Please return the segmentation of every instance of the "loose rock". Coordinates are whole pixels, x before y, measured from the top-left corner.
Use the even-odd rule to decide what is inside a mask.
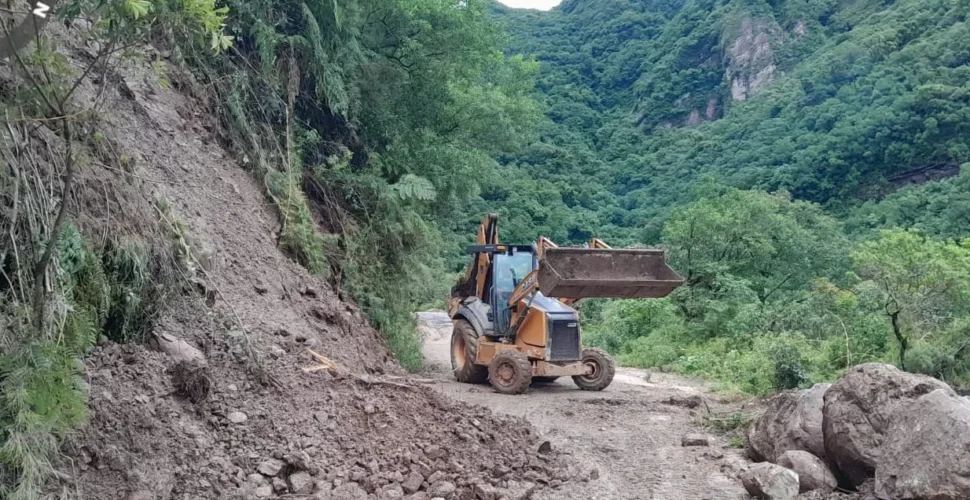
[[[149,342],[150,346],[173,357],[178,361],[194,362],[200,365],[205,365],[206,359],[204,355],[200,350],[189,343],[173,335],[166,333],[158,333],[153,336]]]
[[[227,415],[227,419],[234,424],[239,424],[245,422],[248,418],[246,414],[241,412],[231,412]]]
[[[310,493],[313,488],[313,481],[309,473],[305,471],[299,471],[289,476],[287,482],[291,493],[302,494]]]
[[[255,493],[256,497],[261,498],[267,498],[273,496],[273,490],[272,486],[268,485],[264,485],[256,488]]]
[[[402,486],[405,492],[410,493],[414,493],[418,491],[424,481],[424,477],[420,473],[412,471],[403,482]]]
[[[265,476],[272,477],[276,476],[285,465],[282,461],[275,459],[268,459],[268,460],[261,462],[256,470]]]
[[[799,494],[799,478],[796,473],[783,467],[765,462],[753,464],[753,465],[741,475],[742,483],[747,492],[755,498],[766,500],[788,500],[793,499]]]
[[[940,388],[897,410],[886,434],[887,438],[876,464],[875,473],[875,490],[877,497],[905,500],[953,500],[970,498],[970,483],[967,479],[970,475],[970,401]]]
[[[431,496],[436,497],[441,497],[445,498],[455,492],[456,488],[455,484],[451,482],[447,481],[439,481],[434,483],[428,488],[428,492]]]
[[[799,450],[788,450],[778,458],[777,465],[790,469],[798,475],[799,481],[799,493],[817,490],[827,492],[833,491],[838,485],[836,478],[826,464],[819,458],[807,452]]]
[[[826,458],[833,463],[851,484],[858,486],[873,476],[889,428],[895,418],[896,411],[910,402],[937,389],[943,390],[946,394],[955,397],[955,393],[944,383],[928,376],[906,373],[891,365],[870,363],[851,368],[844,377],[831,387],[824,396],[823,421]]]
[[[367,500],[368,494],[360,485],[354,482],[342,484],[334,489],[331,493],[332,498],[343,500]]]
[[[776,462],[779,456],[788,450],[800,450],[808,452],[824,459],[825,451],[822,428],[823,414],[823,396],[832,384],[815,384],[811,389],[804,391],[782,393],[771,399],[765,412],[750,428],[747,441],[749,454],[754,461],[763,461]]]
[[[682,437],[682,446],[686,447],[709,446],[709,437],[704,435],[696,434],[688,434]]]

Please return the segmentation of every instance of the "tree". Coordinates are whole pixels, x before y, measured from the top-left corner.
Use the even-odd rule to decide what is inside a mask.
[[[860,275],[866,279],[869,287],[876,293],[891,324],[892,332],[899,344],[899,363],[906,370],[906,354],[914,339],[925,340],[942,330],[956,318],[970,313],[970,240],[964,240],[961,244],[951,241],[932,240],[910,230],[893,229],[884,231],[879,239],[862,243],[852,254],[852,260]]]
[[[669,250],[669,258],[674,268],[685,276],[687,291],[681,294],[682,306],[688,318],[697,318],[724,305],[711,304],[711,300],[746,301],[755,300],[763,306],[769,302],[789,298],[791,292],[804,289],[813,277],[829,275],[842,267],[846,241],[837,222],[824,214],[818,206],[804,202],[792,201],[786,193],[770,193],[714,187],[714,193],[674,212],[663,228],[663,243]]]

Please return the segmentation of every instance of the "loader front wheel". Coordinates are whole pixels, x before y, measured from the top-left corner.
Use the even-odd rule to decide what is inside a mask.
[[[486,366],[474,364],[477,355],[479,339],[477,333],[471,323],[463,319],[454,320],[454,325],[451,343],[451,363],[454,375],[459,382],[478,384],[486,383],[488,377],[488,370]]]
[[[488,373],[489,381],[496,391],[503,394],[522,394],[528,389],[532,379],[532,366],[525,354],[514,350],[507,350],[501,352],[494,357],[488,367]]]
[[[604,389],[609,386],[613,379],[615,374],[615,364],[613,359],[603,350],[596,348],[587,348],[582,351],[582,363],[590,369],[590,373],[586,375],[580,375],[572,377],[575,383],[580,389],[590,391],[599,391]]]

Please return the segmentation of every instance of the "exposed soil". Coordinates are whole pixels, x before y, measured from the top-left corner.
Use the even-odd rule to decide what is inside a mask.
[[[718,397],[698,383],[666,374],[651,374],[648,382],[645,371],[619,367],[613,384],[602,392],[580,391],[568,377],[549,384],[535,385],[523,396],[500,395],[488,387],[456,383],[451,375],[449,351],[450,332],[445,314],[422,313],[421,319],[430,325],[421,329],[426,335],[425,350],[429,375],[440,381],[434,388],[451,398],[488,407],[498,413],[525,418],[537,428],[542,438],[550,441],[553,450],[560,450],[594,478],[588,482],[573,484],[567,489],[537,493],[536,499],[669,500],[733,500],[748,497],[737,477],[746,462],[742,450],[730,447],[730,439],[695,425],[698,415],[708,411],[725,413],[736,407],[718,401]],[[682,438],[689,433],[709,436],[710,446],[682,446]]]
[[[191,367],[142,346],[103,343],[86,360],[91,412],[90,425],[72,441],[60,466],[65,474],[53,493],[60,498],[149,500],[271,497],[335,499],[376,498],[473,498],[477,491],[506,494],[514,498],[563,484],[572,475],[557,453],[535,453],[540,441],[524,419],[494,415],[487,409],[449,400],[425,386],[392,378],[401,371],[379,333],[369,326],[355,306],[341,300],[323,279],[316,278],[281,252],[274,237],[279,225],[277,214],[263,196],[261,186],[217,141],[213,122],[202,102],[165,87],[140,63],[107,75],[94,75],[78,89],[77,99],[91,104],[104,88],[100,114],[105,153],[85,167],[76,198],[85,231],[127,220],[125,237],[140,238],[157,231],[163,219],[153,205],[164,199],[170,215],[184,224],[205,273],[189,277],[203,293],[176,297],[158,316],[154,332],[178,336],[205,352],[206,368]],[[334,377],[326,370],[306,374],[301,368],[315,364],[306,348],[312,348],[354,374]],[[84,66],[87,53],[62,26],[51,25],[51,34],[65,40],[76,68]]]

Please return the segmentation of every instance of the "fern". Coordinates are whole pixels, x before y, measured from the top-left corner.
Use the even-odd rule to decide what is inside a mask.
[[[401,180],[391,186],[391,188],[398,198],[404,201],[418,200],[421,201],[430,201],[435,199],[436,193],[434,186],[428,179],[412,174],[406,174]]]
[[[297,260],[313,274],[326,275],[329,269],[329,262],[324,252],[325,242],[318,232],[309,208],[308,202],[296,175],[289,175],[277,172],[272,172],[267,175],[267,188],[279,211],[284,222],[280,240],[284,249],[294,255]]]

